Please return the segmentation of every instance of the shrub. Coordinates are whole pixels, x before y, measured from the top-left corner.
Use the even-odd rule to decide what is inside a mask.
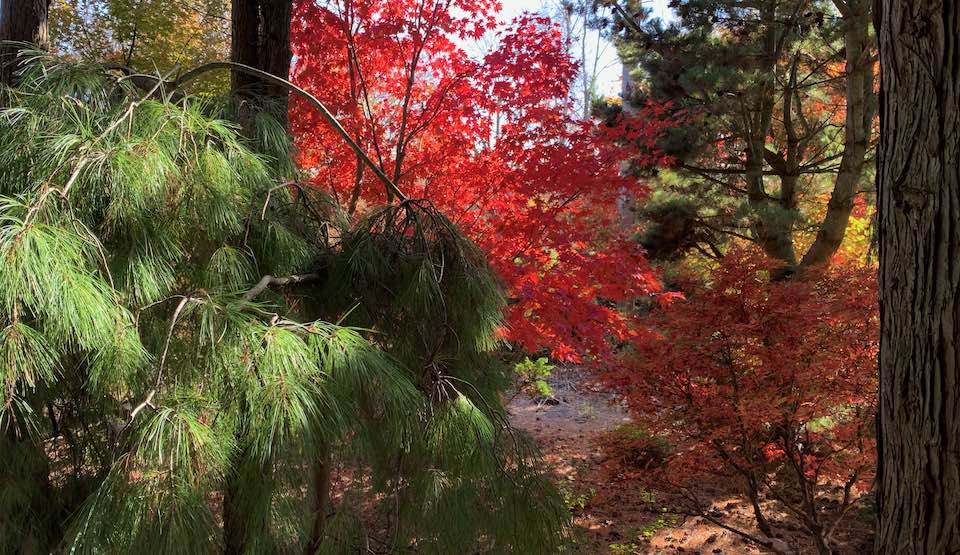
[[[821,552],[828,552],[834,530],[847,511],[872,480],[875,457],[873,431],[878,340],[878,316],[873,269],[841,261],[827,269],[811,270],[790,280],[770,281],[772,262],[750,251],[734,250],[706,280],[687,279],[683,288],[688,298],[650,316],[655,333],[638,337],[633,368],[611,369],[604,377],[606,384],[622,394],[639,422],[678,445],[663,477],[685,488],[705,474],[736,477],[752,503],[758,528],[769,537],[775,533],[759,502],[764,495],[798,518]],[[832,493],[839,484],[839,497]]]

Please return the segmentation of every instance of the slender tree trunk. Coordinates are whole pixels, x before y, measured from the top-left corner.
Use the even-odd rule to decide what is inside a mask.
[[[314,498],[313,502],[314,520],[310,541],[305,553],[311,555],[317,553],[324,539],[326,522],[330,506],[330,492],[332,472],[329,455],[325,452],[320,455],[313,465]]]
[[[0,0],[0,40],[30,43],[42,49],[49,49],[48,14],[49,0]],[[11,85],[14,77],[17,48],[6,47],[0,50],[0,83]]]
[[[772,539],[774,536],[773,530],[760,505],[760,500],[759,483],[755,476],[749,475],[747,479],[748,496],[750,500],[758,530],[765,536]]]
[[[776,21],[776,12],[774,3],[765,3],[761,9],[761,22],[765,29],[764,50],[759,75],[764,81],[759,88],[754,106],[744,106],[748,113],[744,114],[750,123],[746,131],[747,143],[745,167],[745,177],[748,193],[748,201],[755,212],[752,218],[751,229],[757,244],[770,256],[782,261],[790,268],[796,266],[797,262],[792,234],[794,225],[792,212],[770,198],[766,192],[763,173],[766,156],[766,142],[772,124],[776,93],[776,65],[783,48],[779,33],[785,32],[782,25]]]
[[[869,34],[869,17],[870,9],[867,0],[847,0],[840,3],[848,13],[843,13],[844,27],[844,43],[846,55],[846,91],[845,140],[840,166],[825,216],[814,242],[803,258],[801,265],[807,267],[825,263],[839,248],[844,238],[864,168],[875,111],[874,86],[874,73]]]
[[[960,2],[956,0],[879,0],[878,7],[882,87],[880,102],[881,124],[878,177],[881,294],[880,389],[878,425],[878,530],[875,549],[880,554],[935,554],[960,553],[960,352],[957,345],[960,322]]]

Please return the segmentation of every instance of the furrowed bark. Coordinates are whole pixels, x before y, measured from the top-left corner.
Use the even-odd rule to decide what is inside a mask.
[[[881,0],[877,3],[882,86],[880,99],[881,131],[878,174],[881,332],[879,365],[880,385],[878,428],[878,528],[875,549],[879,554],[940,554],[960,552],[960,352],[957,348],[960,319],[960,3],[956,0]]]
[[[0,41],[8,41],[20,43],[28,43],[44,50],[49,48],[48,16],[49,0],[3,0],[0,4]],[[0,83],[7,85],[14,85],[14,75],[16,68],[16,57],[19,47],[12,46],[0,46]]]
[[[232,0],[231,35],[231,61],[260,70],[283,79],[288,79],[292,57],[289,39],[292,14],[292,0]],[[231,90],[242,100],[266,100],[276,105],[276,115],[286,127],[289,94],[286,88],[262,80],[248,73],[233,71],[231,75]],[[240,113],[240,124],[249,131],[250,107],[242,102]]]

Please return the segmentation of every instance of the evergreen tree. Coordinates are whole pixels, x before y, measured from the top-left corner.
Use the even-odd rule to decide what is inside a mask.
[[[7,90],[0,118],[0,307],[0,484],[0,552],[37,553],[60,549],[81,553],[352,552],[380,551],[537,553],[555,550],[562,539],[564,510],[529,444],[507,425],[499,395],[509,374],[493,355],[503,302],[497,283],[476,248],[429,205],[405,200],[352,226],[329,199],[299,187],[283,125],[261,114],[247,140],[229,120],[227,108],[182,94],[159,75],[147,91],[133,86],[133,79],[92,64],[69,64],[35,51],[26,53],[19,87]],[[330,499],[330,467],[336,459],[356,477],[334,506]]]
[[[875,113],[873,40],[870,33],[870,3],[865,0],[808,0],[743,2],[724,0],[697,0],[674,3],[677,20],[669,24],[649,19],[640,2],[603,2],[614,10],[610,26],[619,51],[639,84],[629,101],[642,104],[650,100],[666,104],[687,119],[684,126],[674,129],[660,146],[676,158],[677,180],[667,182],[642,210],[651,232],[644,243],[650,251],[669,256],[696,248],[714,257],[721,252],[725,236],[750,239],[789,268],[813,266],[828,261],[842,243],[856,196],[863,191],[872,143]],[[810,238],[795,237],[804,231]]]

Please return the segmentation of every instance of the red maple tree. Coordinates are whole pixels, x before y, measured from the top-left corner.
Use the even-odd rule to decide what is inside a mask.
[[[617,198],[642,192],[638,179],[620,176],[621,163],[629,158],[646,167],[670,162],[654,151],[655,140],[670,123],[661,108],[653,105],[633,115],[604,122],[578,120],[570,104],[570,88],[578,72],[561,32],[549,19],[526,13],[505,26],[497,23],[497,0],[325,0],[298,3],[292,34],[295,59],[294,80],[329,106],[350,134],[408,197],[429,199],[481,247],[504,282],[511,300],[504,335],[530,352],[548,348],[553,358],[564,361],[599,360],[612,355],[613,346],[639,333],[634,321],[615,307],[617,302],[658,293],[660,284],[636,243],[628,239],[633,230],[618,225]],[[306,106],[294,100],[290,119],[303,166],[310,170],[314,184],[332,193],[355,217],[374,205],[394,200],[392,194]],[[493,45],[474,55],[466,45],[493,37]]]
[[[749,249],[734,248],[707,278],[687,279],[681,286],[688,298],[653,313],[648,320],[659,336],[649,335],[636,340],[635,367],[613,368],[603,376],[607,385],[623,395],[636,419],[677,448],[660,476],[685,489],[707,474],[735,477],[752,503],[758,527],[768,538],[774,535],[760,499],[771,499],[798,518],[822,553],[828,553],[837,525],[859,495],[868,490],[873,476],[875,449],[872,432],[876,397],[876,362],[879,332],[875,268],[838,259],[832,266],[809,271],[800,278],[770,282],[776,263]]]

